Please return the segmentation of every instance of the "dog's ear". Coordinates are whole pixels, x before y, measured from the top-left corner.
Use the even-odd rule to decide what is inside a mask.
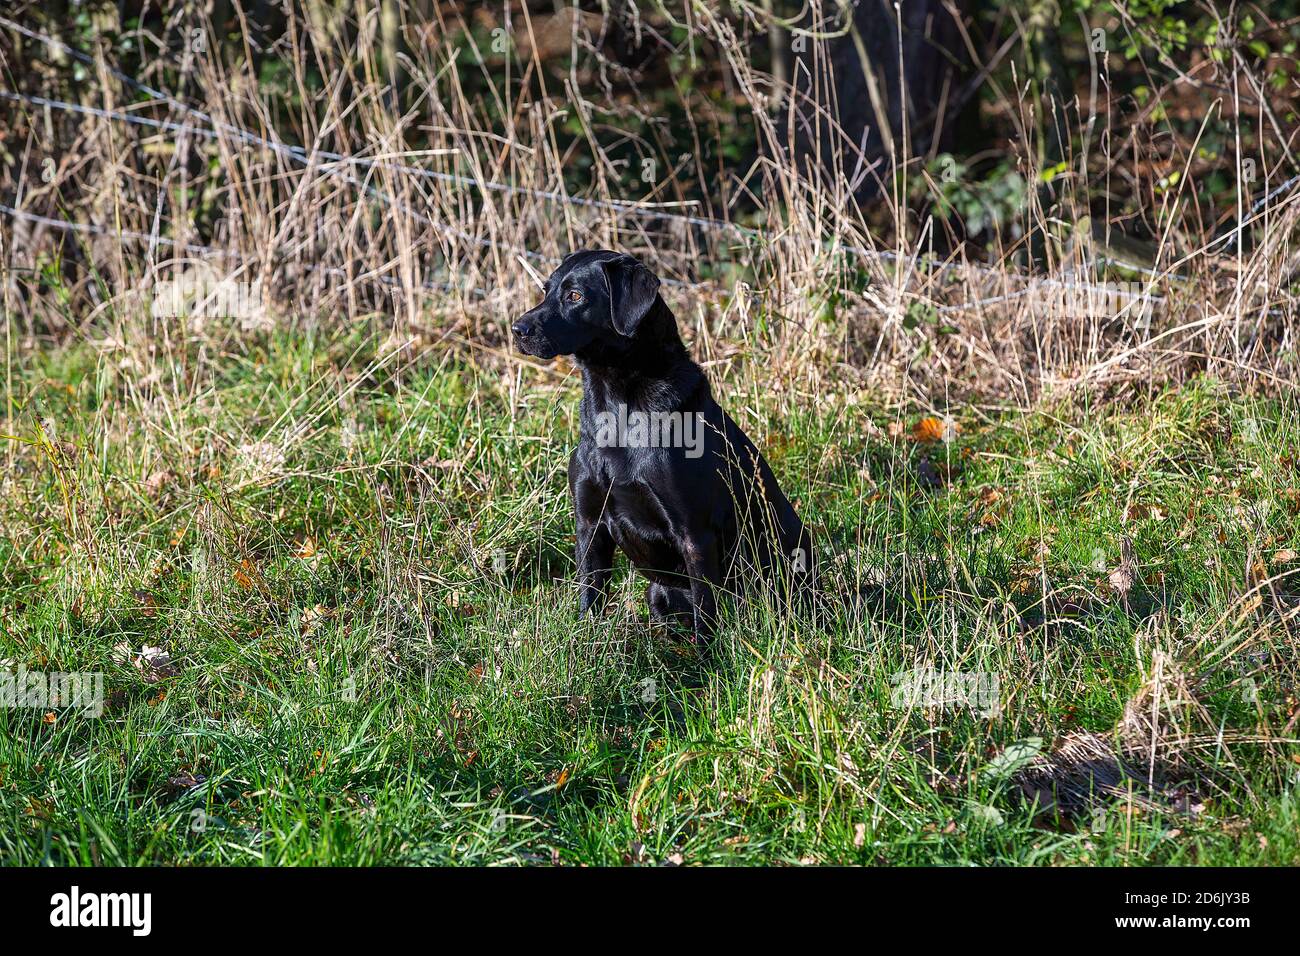
[[[616,332],[627,337],[633,337],[654,303],[660,284],[660,279],[638,260],[628,254],[600,262],[604,274],[611,305],[611,323]]]

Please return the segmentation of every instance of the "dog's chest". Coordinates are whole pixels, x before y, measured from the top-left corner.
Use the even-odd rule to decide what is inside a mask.
[[[633,565],[657,581],[659,574],[680,575],[684,568],[683,558],[678,545],[678,535],[674,533],[675,522],[662,501],[648,492],[644,485],[611,485],[609,498],[610,504],[605,524],[618,547]],[[680,584],[676,580],[664,583]]]
[[[647,466],[645,453],[629,454],[624,448],[597,449],[592,457],[597,484],[606,490],[606,513],[611,521],[630,522],[649,527],[668,526],[673,522],[669,511],[670,503],[665,501],[663,495],[665,476],[660,469]]]
[[[631,454],[625,448],[594,449],[589,459],[597,484],[603,491],[604,504],[602,520],[619,546],[632,562],[642,568],[676,566],[681,559],[673,543],[676,539],[675,531],[682,523],[680,496],[671,477],[648,458],[644,449]]]

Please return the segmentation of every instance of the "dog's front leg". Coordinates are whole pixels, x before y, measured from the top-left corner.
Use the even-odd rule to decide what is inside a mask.
[[[576,541],[575,554],[580,593],[580,614],[597,613],[603,609],[612,572],[615,546],[612,536],[602,520],[605,516],[609,492],[590,478],[581,456],[581,449],[576,447],[570,458],[568,476],[575,517]]]
[[[576,516],[576,559],[580,592],[580,614],[599,613],[604,607],[612,571],[614,554],[614,542],[608,530],[597,520],[585,519],[580,509]]]
[[[694,636],[697,641],[706,640],[712,636],[717,622],[717,604],[716,589],[722,587],[721,570],[717,542],[712,534],[690,538],[686,541],[683,557],[687,572],[690,578]]]

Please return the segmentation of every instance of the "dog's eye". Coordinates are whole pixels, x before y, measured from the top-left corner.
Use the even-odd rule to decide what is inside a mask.
[[[577,304],[583,301],[583,297],[582,293],[576,290],[569,290],[565,295],[566,301]]]

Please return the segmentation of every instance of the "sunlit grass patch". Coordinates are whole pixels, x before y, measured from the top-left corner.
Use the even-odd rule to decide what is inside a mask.
[[[0,853],[7,862],[146,863],[1087,863],[1295,862],[1295,665],[1297,436],[1290,404],[1232,395],[1204,380],[1136,405],[1047,404],[1036,412],[899,408],[856,393],[851,401],[754,406],[742,375],[715,378],[717,393],[764,442],[780,479],[817,535],[828,569],[826,606],[808,613],[761,601],[731,606],[711,653],[646,620],[640,582],[620,572],[606,617],[577,620],[564,463],[576,434],[576,382],[502,373],[447,352],[386,362],[379,342],[268,336],[179,399],[143,398],[78,347],[43,357],[15,385],[62,445],[13,445],[3,510],[4,658],[9,669],[103,672],[104,715],[28,706],[0,709]],[[1081,740],[1105,755],[1106,773],[1080,779],[1070,756]],[[25,411],[14,427],[29,436],[39,419]],[[1042,779],[1065,787],[1048,800]]]

